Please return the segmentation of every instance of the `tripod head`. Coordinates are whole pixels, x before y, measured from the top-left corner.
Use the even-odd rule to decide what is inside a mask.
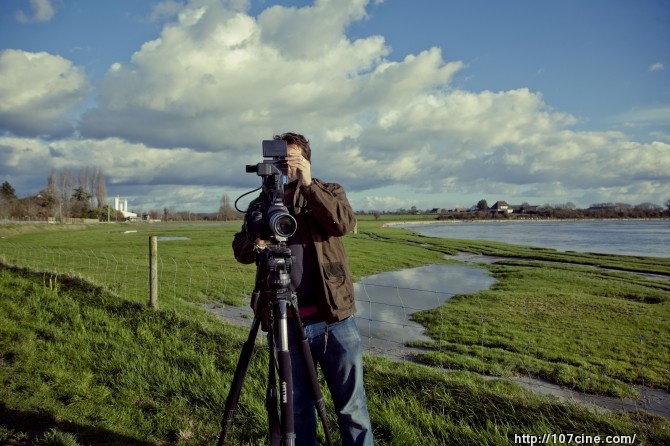
[[[286,246],[284,242],[277,244],[271,244],[265,249],[257,253],[256,263],[257,265],[257,285],[260,285],[260,290],[278,292],[289,289],[290,281],[290,274],[292,262],[291,250]]]
[[[268,309],[270,303],[280,300],[285,300],[297,303],[297,298],[295,293],[289,289],[290,283],[290,272],[293,259],[290,249],[286,245],[284,241],[279,243],[268,245],[267,248],[257,253],[256,258],[256,262],[257,268],[256,272],[255,287],[251,297],[250,305],[254,312],[258,316],[264,316],[262,313]],[[263,331],[267,331],[267,322],[265,317],[262,317],[263,321]]]

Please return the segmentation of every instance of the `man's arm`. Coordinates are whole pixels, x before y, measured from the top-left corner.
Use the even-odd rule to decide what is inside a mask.
[[[254,242],[249,240],[244,225],[241,230],[241,231],[235,234],[232,244],[235,258],[238,262],[245,264],[250,264],[255,262],[256,258],[255,246]]]
[[[342,236],[353,230],[356,224],[355,215],[348,201],[343,187],[336,183],[325,183],[315,179],[309,186],[301,187],[301,191],[308,203],[313,213],[313,216],[325,231],[327,235],[334,236]]]

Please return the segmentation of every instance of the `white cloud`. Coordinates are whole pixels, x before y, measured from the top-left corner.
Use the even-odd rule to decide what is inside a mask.
[[[622,114],[617,115],[612,118],[612,122],[616,122],[628,127],[636,127],[654,125],[667,125],[670,121],[670,105],[661,105],[663,106],[651,107],[639,107]]]
[[[363,2],[351,2],[350,7],[333,8],[334,4],[347,6],[341,2],[318,2],[314,7],[300,8],[271,7],[256,19],[245,14],[223,8],[218,2],[199,1],[180,13],[178,23],[166,26],[159,39],[147,43],[134,54],[130,63],[114,65],[100,86],[99,106],[84,117],[81,131],[93,137],[119,136],[168,147],[187,145],[216,151],[232,135],[248,144],[259,139],[259,135],[295,127],[297,119],[304,132],[329,127],[351,127],[381,109],[409,101],[427,89],[442,88],[462,65],[443,62],[439,49],[435,48],[399,62],[385,60],[389,50],[379,35],[353,41],[346,39],[344,29],[352,20],[364,17]],[[311,44],[291,45],[291,36]],[[153,124],[170,123],[157,133]],[[276,29],[283,29],[274,39],[269,39]],[[288,27],[288,23],[301,23],[300,28]]]
[[[318,1],[312,6],[297,8],[273,6],[256,17],[247,14],[247,1],[193,0],[177,11],[178,2],[163,2],[154,9],[154,18],[176,17],[165,25],[158,39],[144,43],[127,62],[114,63],[97,87],[97,103],[77,123],[82,136],[44,142],[0,137],[0,157],[11,174],[49,156],[55,167],[71,167],[83,162],[103,168],[111,182],[110,188],[152,206],[190,206],[198,200],[202,210],[216,210],[221,191],[260,185],[260,179],[244,172],[244,165],[261,161],[260,141],[283,131],[300,131],[312,140],[315,176],[345,184],[357,209],[383,209],[470,206],[487,194],[512,202],[577,202],[624,192],[630,201],[664,201],[670,194],[670,146],[662,138],[650,143],[635,142],[621,132],[575,132],[576,117],[550,108],[541,93],[522,88],[506,91],[465,91],[452,87],[453,76],[468,69],[461,61],[445,61],[440,48],[431,48],[395,61],[382,35],[353,40],[346,35],[347,26],[366,17],[367,0]],[[9,50],[0,55],[0,128],[16,135],[37,135],[64,128],[89,88],[80,69],[58,56]],[[670,122],[668,109],[638,110],[623,118],[631,123]]]
[[[349,200],[352,206],[357,209],[372,211],[395,210],[403,208],[408,210],[413,204],[406,196],[390,195],[377,195],[373,194],[366,194],[362,197],[358,197],[354,194],[349,195]],[[377,191],[383,194],[385,191]]]
[[[651,72],[662,71],[664,70],[664,64],[660,62],[658,62],[651,65],[648,70]]]
[[[0,130],[10,131],[22,135],[34,135],[70,133],[73,126],[71,112],[81,104],[90,89],[82,70],[66,59],[43,52],[34,53],[11,49],[0,52]]]
[[[51,0],[29,0],[32,10],[32,16],[21,10],[16,13],[16,17],[17,21],[24,23],[47,22],[51,20],[56,13]]]
[[[184,4],[178,1],[168,0],[166,1],[162,1],[152,5],[152,10],[148,17],[148,22],[159,22],[176,17],[183,8]]]

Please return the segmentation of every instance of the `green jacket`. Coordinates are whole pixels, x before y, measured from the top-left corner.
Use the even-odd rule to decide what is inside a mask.
[[[353,230],[356,224],[354,213],[347,199],[343,187],[336,183],[326,183],[315,178],[310,186],[298,188],[293,198],[293,208],[302,240],[312,240],[317,257],[322,285],[313,291],[317,294],[317,310],[320,317],[328,323],[342,320],[356,313],[353,284],[341,236]],[[256,258],[253,241],[249,240],[243,226],[241,231],[236,233],[232,244],[235,257],[239,262],[247,264],[255,262]]]

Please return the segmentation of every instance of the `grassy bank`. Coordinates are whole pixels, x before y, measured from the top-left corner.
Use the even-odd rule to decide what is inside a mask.
[[[564,253],[549,249],[516,246],[500,243],[431,238],[387,228],[379,229],[371,223],[363,226],[360,236],[407,244],[446,254],[466,252],[502,257],[506,259],[486,266],[499,281],[490,289],[465,296],[457,296],[441,307],[414,315],[414,319],[427,327],[433,342],[415,343],[428,351],[417,358],[421,362],[454,370],[470,370],[495,376],[528,375],[587,392],[624,397],[637,395],[631,384],[643,385],[666,390],[670,387],[670,259],[579,253]],[[648,277],[639,273],[654,273],[660,277]]]
[[[3,267],[0,277],[0,444],[215,444],[228,386],[247,330],[224,324],[202,311],[201,302],[224,299],[241,301],[255,269],[234,265],[229,244],[239,225],[114,225],[59,232],[29,231],[2,235],[0,246],[7,261],[25,259],[34,266],[43,265],[25,251],[34,248],[46,267],[40,271]],[[514,435],[568,432],[604,435],[637,435],[639,444],[667,444],[670,439],[670,422],[645,413],[600,413],[535,395],[507,381],[484,379],[481,373],[499,376],[526,374],[605,394],[632,395],[634,383],[668,389],[668,281],[642,277],[632,271],[652,271],[670,276],[670,260],[565,253],[493,243],[434,239],[362,220],[357,234],[345,238],[355,277],[448,260],[443,257],[459,251],[504,256],[511,260],[487,266],[498,282],[492,289],[468,296],[458,296],[443,307],[416,316],[428,326],[433,340],[419,360],[439,368],[366,356],[366,387],[377,440],[381,445],[434,444],[513,444]],[[159,244],[160,253],[170,259],[188,258],[192,273],[181,265],[164,285],[160,311],[147,310],[143,295],[111,273],[109,266],[145,261],[148,235],[183,236],[189,240]],[[266,372],[266,351],[256,353],[245,386],[230,444],[263,444],[266,433],[263,400]],[[65,260],[66,269],[105,283],[94,284],[54,269]],[[107,258],[105,277],[92,265]]]

